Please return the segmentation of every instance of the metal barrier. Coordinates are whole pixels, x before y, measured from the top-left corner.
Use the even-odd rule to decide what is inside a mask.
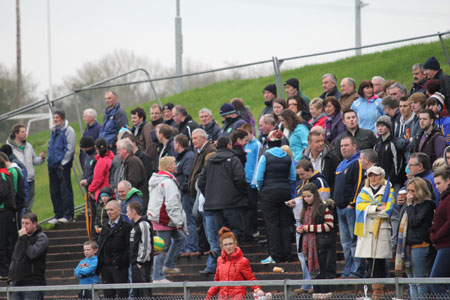
[[[409,296],[405,293],[407,284],[439,284],[450,285],[450,278],[374,278],[372,279],[346,279],[338,280],[334,279],[312,280],[292,280],[288,279],[284,280],[262,281],[203,281],[160,283],[139,283],[74,285],[42,286],[12,287],[4,287],[0,288],[0,293],[6,293],[7,300],[11,299],[11,293],[18,292],[29,292],[34,291],[47,292],[70,291],[90,290],[93,296],[93,300],[99,299],[100,290],[109,289],[130,289],[151,288],[155,295],[152,299],[163,299],[167,297],[171,299],[187,300],[192,299],[204,299],[207,289],[214,286],[260,286],[266,292],[271,292],[271,289],[279,288],[279,291],[273,294],[273,298],[282,300],[297,299],[303,298],[296,295],[294,289],[304,285],[326,285],[335,287],[342,286],[351,286],[345,291],[336,291],[332,293],[334,299],[365,299],[370,293],[364,292],[364,286],[369,286],[373,284],[385,284],[392,291],[388,291],[384,299],[402,299]],[[450,293],[442,295],[427,295],[427,299],[450,299]],[[182,290],[183,294],[171,292],[157,293],[158,289],[175,289]],[[201,289],[203,292],[192,294],[193,289]]]

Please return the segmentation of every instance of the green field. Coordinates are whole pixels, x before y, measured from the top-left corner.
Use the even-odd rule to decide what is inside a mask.
[[[408,88],[412,82],[411,71],[411,66],[416,63],[423,63],[429,56],[433,55],[437,57],[445,73],[450,73],[450,69],[446,62],[440,42],[417,44],[361,56],[348,58],[329,63],[310,65],[295,69],[282,72],[283,81],[293,76],[300,79],[300,89],[307,95],[312,98],[319,96],[322,92],[321,83],[321,76],[326,73],[334,73],[339,80],[345,77],[353,77],[357,83],[366,79],[370,80],[373,75],[380,75],[387,79],[392,79],[402,83]],[[255,117],[259,116],[264,104],[262,92],[265,85],[276,82],[273,76],[252,79],[240,80],[230,80],[216,83],[200,88],[188,91],[162,99],[162,103],[171,102],[184,105],[198,122],[198,110],[206,106],[212,110],[216,120],[220,120],[218,113],[220,106],[234,97],[242,98],[250,108]],[[36,166],[36,197],[34,209],[40,220],[53,216],[53,210],[49,194],[47,165]],[[42,150],[46,150],[49,137],[49,130],[29,137],[28,141],[33,144],[35,150],[38,154]],[[72,176],[73,187],[76,206],[85,203],[74,177]],[[78,126],[72,126],[76,132],[78,141],[81,135]],[[147,111],[151,103],[146,103],[141,106]],[[448,49],[450,49],[450,39],[444,40]],[[133,106],[125,109],[129,113]],[[99,120],[103,120],[103,116],[99,116]],[[77,158],[79,149],[77,148]]]

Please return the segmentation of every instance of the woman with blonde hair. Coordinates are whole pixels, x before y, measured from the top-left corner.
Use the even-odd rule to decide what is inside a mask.
[[[397,275],[403,275],[403,270],[411,278],[418,278],[427,277],[430,270],[427,270],[427,259],[434,249],[431,244],[429,231],[433,220],[435,205],[431,198],[431,194],[424,179],[416,177],[408,181],[407,186],[407,196],[406,209],[401,216],[400,220],[397,243],[397,248],[395,262],[395,270]],[[427,292],[427,286],[424,284],[409,284],[411,299],[415,300],[424,297]]]

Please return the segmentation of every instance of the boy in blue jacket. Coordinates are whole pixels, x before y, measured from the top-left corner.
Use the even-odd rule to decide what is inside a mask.
[[[75,277],[80,279],[80,284],[90,284],[99,283],[99,279],[97,274],[95,272],[97,265],[98,260],[96,255],[98,250],[98,244],[94,241],[86,241],[83,246],[85,257],[85,259],[81,260],[77,267],[75,268],[74,273]],[[80,290],[78,297],[81,299],[92,299],[92,295],[91,290]]]

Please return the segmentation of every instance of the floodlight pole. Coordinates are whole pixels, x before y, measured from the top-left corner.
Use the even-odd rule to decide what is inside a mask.
[[[183,51],[182,28],[182,20],[180,16],[180,0],[176,0],[176,6],[175,29],[175,40],[176,62],[176,73],[177,77],[182,75],[182,55]],[[176,79],[176,85],[177,93],[179,93],[183,91],[183,85],[182,78],[180,77]]]
[[[368,4],[363,2],[360,0],[355,0],[355,48],[357,48],[361,47],[361,8],[368,5]],[[356,55],[361,55],[361,49],[356,49],[355,52]]]
[[[51,101],[53,99],[52,78],[52,73],[51,52],[51,31],[50,10],[50,0],[47,0],[47,14],[48,44],[48,71],[49,87],[48,96]],[[50,129],[53,125],[53,113],[50,109],[49,112],[49,127]]]

